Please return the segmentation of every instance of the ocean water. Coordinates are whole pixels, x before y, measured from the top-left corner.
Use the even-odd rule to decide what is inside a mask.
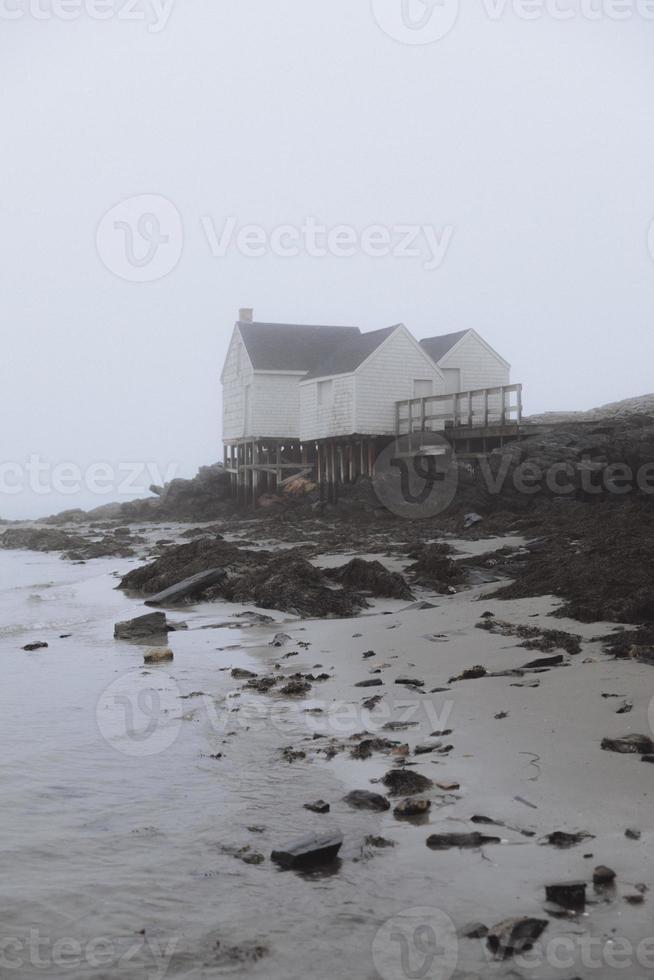
[[[342,792],[329,766],[313,767],[300,777],[279,751],[298,735],[285,721],[286,705],[278,703],[274,719],[257,711],[264,699],[246,696],[225,667],[272,665],[276,656],[267,645],[277,626],[249,630],[203,629],[234,611],[216,604],[173,615],[188,618],[190,630],[169,634],[176,660],[171,665],[143,668],[143,647],[113,640],[114,622],[144,612],[141,602],[116,591],[117,577],[131,566],[126,560],[105,559],[74,566],[52,555],[0,551],[0,707],[2,802],[0,818],[0,976],[64,978],[209,977],[238,974],[277,977],[335,977],[334,949],[352,966],[361,961],[360,977],[370,974],[370,908],[361,905],[361,886],[338,866],[332,875],[304,876],[280,871],[269,859],[271,848],[316,826],[328,828],[330,818],[309,815],[301,803]],[[263,854],[264,863],[245,864],[224,849],[246,847]],[[48,648],[25,653],[24,644],[46,640]],[[361,814],[352,813],[352,826],[363,825]],[[359,879],[368,875],[364,865],[355,865]],[[375,815],[365,816],[365,827],[370,830]]]

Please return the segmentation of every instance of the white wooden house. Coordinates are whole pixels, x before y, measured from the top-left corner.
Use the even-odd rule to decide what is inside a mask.
[[[415,432],[413,409],[417,402],[424,431],[463,424],[463,408],[467,405],[469,425],[507,422],[505,386],[510,384],[510,365],[473,329],[417,341],[403,324],[365,333],[355,326],[322,326],[255,322],[252,310],[243,309],[235,325],[221,376],[223,388],[223,439],[226,449],[226,466],[234,478],[236,493],[255,500],[262,487],[274,489],[300,471],[313,472],[321,486],[326,482],[333,491],[339,482],[372,472],[377,451],[402,434],[401,419],[407,420],[405,432]],[[442,420],[453,413],[453,423]]]

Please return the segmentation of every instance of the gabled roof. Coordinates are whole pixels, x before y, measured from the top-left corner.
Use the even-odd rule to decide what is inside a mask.
[[[237,325],[253,367],[255,371],[305,372],[313,370],[314,366],[327,360],[335,349],[361,336],[359,327],[282,324],[242,321],[238,321]]]
[[[469,329],[448,334],[424,339],[420,341],[420,345],[424,348],[431,358],[437,363],[461,340],[470,332]]]
[[[400,324],[389,327],[353,336],[343,344],[334,349],[333,353],[325,359],[317,362],[309,373],[302,381],[318,378],[327,377],[352,373],[380,346],[397,330]]]

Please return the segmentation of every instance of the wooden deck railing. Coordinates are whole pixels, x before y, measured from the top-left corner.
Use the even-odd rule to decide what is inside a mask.
[[[452,428],[487,428],[495,426],[519,425],[522,419],[522,384],[484,388],[450,394],[433,395],[396,402],[396,436],[405,435],[415,432],[436,431]]]

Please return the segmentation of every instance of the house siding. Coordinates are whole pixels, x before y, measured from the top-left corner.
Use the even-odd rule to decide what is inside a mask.
[[[354,375],[334,376],[331,405],[327,406],[318,406],[318,393],[319,381],[311,381],[300,384],[300,438],[304,442],[338,436],[349,435],[354,432],[354,388],[355,382]]]
[[[504,386],[510,384],[510,369],[478,339],[472,332],[466,336],[457,347],[444,356],[439,363],[440,367],[450,369],[461,369],[461,390],[466,391],[479,388]]]
[[[222,376],[223,394],[223,440],[241,439],[245,434],[245,398],[244,389],[247,384],[251,385],[254,373],[243,342],[237,329],[233,334],[226,358]]]
[[[297,439],[300,434],[300,404],[299,383],[300,377],[296,374],[260,374],[255,372],[252,387],[252,431],[246,435],[256,437],[281,438],[290,437]]]
[[[414,398],[414,380],[433,379],[433,394],[441,394],[445,391],[443,378],[437,367],[404,331],[400,329],[365,362],[356,374],[356,422],[354,432],[368,435],[389,435],[395,433],[395,401]]]

